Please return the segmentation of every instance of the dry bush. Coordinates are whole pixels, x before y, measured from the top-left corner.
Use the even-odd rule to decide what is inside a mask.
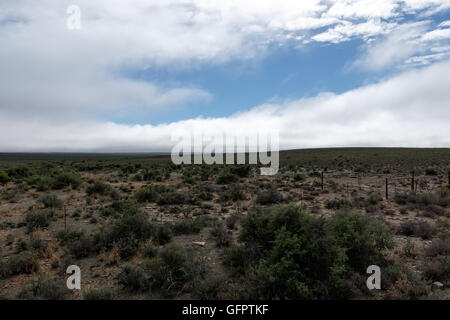
[[[428,257],[432,257],[440,255],[446,256],[444,255],[450,256],[450,238],[444,239],[443,239],[438,238],[433,240],[428,248],[427,247],[424,254]]]
[[[437,229],[436,226],[424,221],[406,221],[399,226],[398,233],[402,234],[406,236],[413,236],[420,237],[423,239],[429,239],[437,233]]]

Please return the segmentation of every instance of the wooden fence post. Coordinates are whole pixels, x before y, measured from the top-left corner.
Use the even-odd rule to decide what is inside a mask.
[[[386,200],[388,200],[388,178],[386,178],[386,182],[385,187],[386,185],[385,189],[386,187]]]
[[[322,170],[321,175],[321,188],[323,191],[324,187],[324,173]]]
[[[411,188],[412,192],[414,192],[415,178],[415,174],[413,170],[412,173]]]
[[[64,212],[64,229],[66,232],[67,228],[66,217],[67,216],[66,212],[66,208],[65,204],[63,208]]]

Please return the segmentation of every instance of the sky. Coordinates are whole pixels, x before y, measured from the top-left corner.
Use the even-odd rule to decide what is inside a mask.
[[[280,149],[332,147],[450,147],[450,0],[320,0],[303,1],[235,0],[222,1],[210,0],[69,0],[16,0],[0,2],[0,152],[143,152],[170,151],[174,144],[170,135],[178,130],[196,130],[247,135],[270,128],[280,132]],[[75,12],[67,10],[73,5],[80,9],[80,28],[71,28]]]

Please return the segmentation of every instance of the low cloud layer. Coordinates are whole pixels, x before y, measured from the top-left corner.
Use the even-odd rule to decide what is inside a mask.
[[[450,62],[437,64],[417,71],[410,71],[379,83],[363,87],[338,95],[327,93],[311,98],[277,104],[262,105],[241,113],[225,118],[193,119],[155,126],[147,125],[124,125],[102,122],[78,122],[56,123],[40,121],[19,121],[13,118],[0,118],[0,148],[5,151],[91,151],[138,152],[169,151],[174,144],[171,140],[171,133],[178,129],[207,131],[220,133],[226,131],[246,135],[269,128],[279,130],[280,134],[280,145],[282,149],[311,147],[346,146],[391,146],[414,147],[448,147],[450,143],[450,109],[448,105],[450,98],[448,87],[450,80]]]

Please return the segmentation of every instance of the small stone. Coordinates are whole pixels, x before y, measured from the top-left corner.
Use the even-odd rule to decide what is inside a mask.
[[[440,282],[436,282],[438,281],[434,282],[433,281],[432,287],[432,291],[441,290],[443,289],[444,285]]]
[[[193,245],[197,245],[203,247],[205,246],[206,242],[201,241],[199,242],[193,241],[195,242],[192,242]]]

